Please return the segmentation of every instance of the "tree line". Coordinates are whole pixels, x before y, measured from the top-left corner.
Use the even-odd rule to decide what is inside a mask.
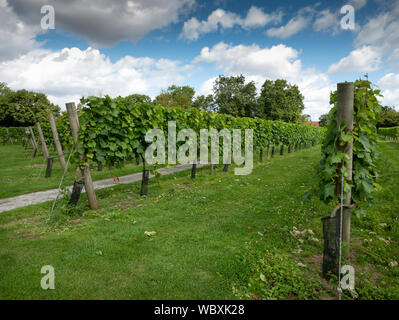
[[[269,120],[276,120],[291,123],[306,123],[310,120],[310,116],[301,114],[304,108],[303,97],[297,85],[290,84],[285,79],[265,80],[258,95],[254,81],[247,82],[243,75],[229,77],[221,75],[214,81],[212,94],[207,95],[196,95],[193,87],[172,85],[158,95],[153,99],[146,95],[140,94],[132,94],[126,97],[127,101],[134,103],[148,103],[160,105],[164,107],[180,107],[185,110],[193,108],[203,111],[209,111],[231,115],[235,117],[246,117]],[[42,117],[46,118],[50,110],[57,117],[60,112],[60,108],[50,103],[45,94],[24,90],[13,91],[4,83],[0,83],[0,126],[12,127],[29,125],[39,121]]]
[[[303,97],[298,87],[289,83],[285,79],[267,80],[266,79],[258,95],[254,81],[247,82],[243,75],[229,77],[221,75],[214,81],[212,94],[195,96],[195,91],[192,87],[171,85],[167,90],[164,90],[155,98],[154,103],[159,104],[165,107],[175,106],[179,106],[185,109],[195,108],[201,111],[211,111],[231,115],[235,117],[246,117],[270,120],[276,120],[293,123],[305,123],[309,121],[309,115],[301,115],[304,108]]]

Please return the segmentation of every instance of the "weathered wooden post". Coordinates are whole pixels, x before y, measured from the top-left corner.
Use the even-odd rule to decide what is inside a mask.
[[[48,157],[47,160],[47,165],[45,177],[47,178],[51,177],[51,174],[53,162],[53,157]]]
[[[3,140],[3,145],[4,145],[9,141],[10,141],[12,145],[13,143],[13,141],[9,132],[9,131],[8,127],[5,127],[6,135]]]
[[[93,183],[91,175],[89,166],[86,164],[83,170],[81,168],[81,173],[83,177],[84,181],[85,189],[88,199],[90,207],[93,211],[98,209],[98,204],[94,189]],[[76,150],[78,150],[79,143],[78,142],[78,133],[80,128],[78,116],[75,104],[73,103],[67,103],[66,106],[70,123],[72,134]],[[80,155],[80,159],[82,162],[86,162],[86,156],[84,155]]]
[[[143,156],[141,156],[142,158],[143,168],[142,175],[142,179],[140,195],[142,196],[146,196],[148,191],[149,174],[149,170],[146,169],[146,164],[145,160]]]
[[[8,135],[8,140],[10,140],[11,144],[13,144],[13,140],[10,134],[8,127],[6,127],[7,137]]]
[[[34,145],[32,140],[30,136],[30,133],[27,127],[24,127],[25,133],[28,138],[30,145],[31,143],[32,148],[34,148]]]
[[[342,123],[346,123],[345,132],[352,133],[353,129],[354,100],[354,82],[345,82],[343,83],[338,83],[337,88],[337,124],[338,129]],[[351,209],[345,206],[343,210],[342,227],[342,240],[346,243],[347,249],[347,255],[349,254],[350,236]],[[353,150],[353,138],[350,142],[345,144],[341,149],[343,153],[347,154],[349,160],[344,165],[347,172],[347,180],[352,181],[352,172]],[[347,206],[351,205],[352,198],[351,197],[351,190],[344,192],[343,204]],[[341,193],[341,183],[340,181],[338,193]]]
[[[196,171],[197,165],[195,162],[193,165],[192,163],[191,178],[191,179],[195,179],[196,175]]]
[[[59,140],[59,137],[55,121],[53,114],[50,111],[49,118],[50,126],[52,131],[54,142],[57,152],[60,162],[65,174],[67,174],[67,168],[63,150],[61,144]]]
[[[41,143],[43,155],[45,159],[47,159],[49,158],[49,154],[45,139],[42,131],[41,126],[39,122],[36,122],[36,126],[38,131],[39,139]]]
[[[336,206],[329,216],[322,218],[324,242],[323,261],[322,270],[324,278],[330,278],[331,275],[339,275],[340,271],[341,253],[341,239],[345,244],[345,255],[349,257],[350,234],[351,194],[351,190],[347,191],[343,191],[342,202],[343,207],[340,205]],[[350,82],[337,83],[337,124],[338,128],[345,122],[345,132],[352,132],[353,126],[354,84]],[[352,179],[353,141],[350,141],[343,146],[339,145],[337,147],[348,156],[348,161],[343,163],[347,171],[347,178],[350,182]],[[338,169],[338,181],[336,181],[336,192],[339,200],[341,199],[342,185],[341,166]],[[342,211],[342,224],[341,221],[341,209]]]
[[[38,150],[36,149],[38,149],[38,145],[35,137],[34,132],[31,126],[29,126],[28,129],[31,138],[34,146],[34,149]]]

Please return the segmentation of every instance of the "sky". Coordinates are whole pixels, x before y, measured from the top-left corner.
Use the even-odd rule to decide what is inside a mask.
[[[189,85],[195,89],[196,95],[211,94],[214,80],[220,75],[231,76],[243,74],[247,81],[254,81],[259,91],[265,80],[284,79],[298,86],[304,96],[305,112],[315,121],[329,110],[329,93],[336,88],[337,82],[354,81],[366,75],[382,92],[381,104],[399,108],[399,0],[298,1],[276,0],[257,1],[223,0],[204,1],[196,0],[9,0],[0,0],[0,82],[6,82],[12,90],[27,89],[47,94],[50,101],[65,109],[66,102],[78,102],[82,96],[95,95],[125,96],[134,93],[146,94],[153,98],[170,85]],[[349,17],[348,5],[353,8],[354,18]]]

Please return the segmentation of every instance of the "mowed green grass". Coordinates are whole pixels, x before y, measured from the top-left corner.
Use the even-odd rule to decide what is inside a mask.
[[[8,145],[4,146],[0,145],[0,179],[1,183],[0,194],[0,198],[12,197],[27,193],[52,189],[58,187],[63,174],[63,170],[57,157],[55,157],[52,170],[52,174],[50,178],[45,178],[47,162],[43,157],[40,151],[35,158],[32,158],[32,149],[25,150],[20,144]],[[141,165],[137,166],[135,161],[127,163],[123,168],[116,168],[111,171],[106,168],[99,172],[96,167],[91,170],[92,176],[94,180],[110,178],[114,175],[119,176],[140,172],[142,170]],[[64,181],[64,185],[72,185],[73,183],[75,174],[73,165],[69,165],[69,175],[65,176]],[[50,155],[56,156],[55,150],[50,149]],[[68,154],[65,159],[68,160]]]
[[[320,147],[315,147],[256,163],[253,173],[247,176],[235,176],[231,169],[225,174],[219,166],[211,176],[207,167],[198,170],[197,178],[193,181],[189,178],[190,171],[162,177],[160,185],[151,179],[148,197],[139,197],[140,184],[122,185],[97,191],[101,209],[96,212],[86,209],[81,216],[72,218],[66,223],[56,226],[46,223],[52,203],[33,206],[0,214],[0,298],[5,299],[212,299],[261,298],[265,297],[295,299],[303,297],[318,299],[335,298],[332,286],[321,278],[322,230],[320,218],[329,214],[332,208],[315,199],[303,202],[301,196],[313,186],[314,167],[320,156]],[[365,218],[359,219],[353,216],[353,258],[350,263],[356,268],[356,289],[361,299],[390,299],[399,297],[398,268],[388,265],[399,258],[399,230],[398,226],[399,204],[399,143],[381,143],[380,182],[383,188],[369,209]],[[301,292],[304,286],[295,286],[290,269],[266,271],[267,260],[259,264],[247,258],[248,253],[266,257],[266,251],[268,259],[283,257],[282,261],[294,267],[293,271],[300,280],[313,289],[308,292]],[[42,265],[52,265],[55,269],[55,290],[43,290],[40,286]],[[314,240],[298,239],[292,235],[293,226],[299,230],[310,229],[314,232]],[[264,296],[247,285],[251,281],[258,281],[265,291]],[[281,283],[270,285],[277,275],[282,282],[293,287],[281,287]],[[153,237],[146,236],[144,231],[156,231]],[[267,278],[265,283],[259,279],[260,271]],[[87,199],[82,195],[81,203],[86,205]]]

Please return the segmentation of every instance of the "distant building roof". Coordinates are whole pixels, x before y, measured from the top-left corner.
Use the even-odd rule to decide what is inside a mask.
[[[320,126],[320,122],[318,121],[311,121],[311,124],[316,126]]]

